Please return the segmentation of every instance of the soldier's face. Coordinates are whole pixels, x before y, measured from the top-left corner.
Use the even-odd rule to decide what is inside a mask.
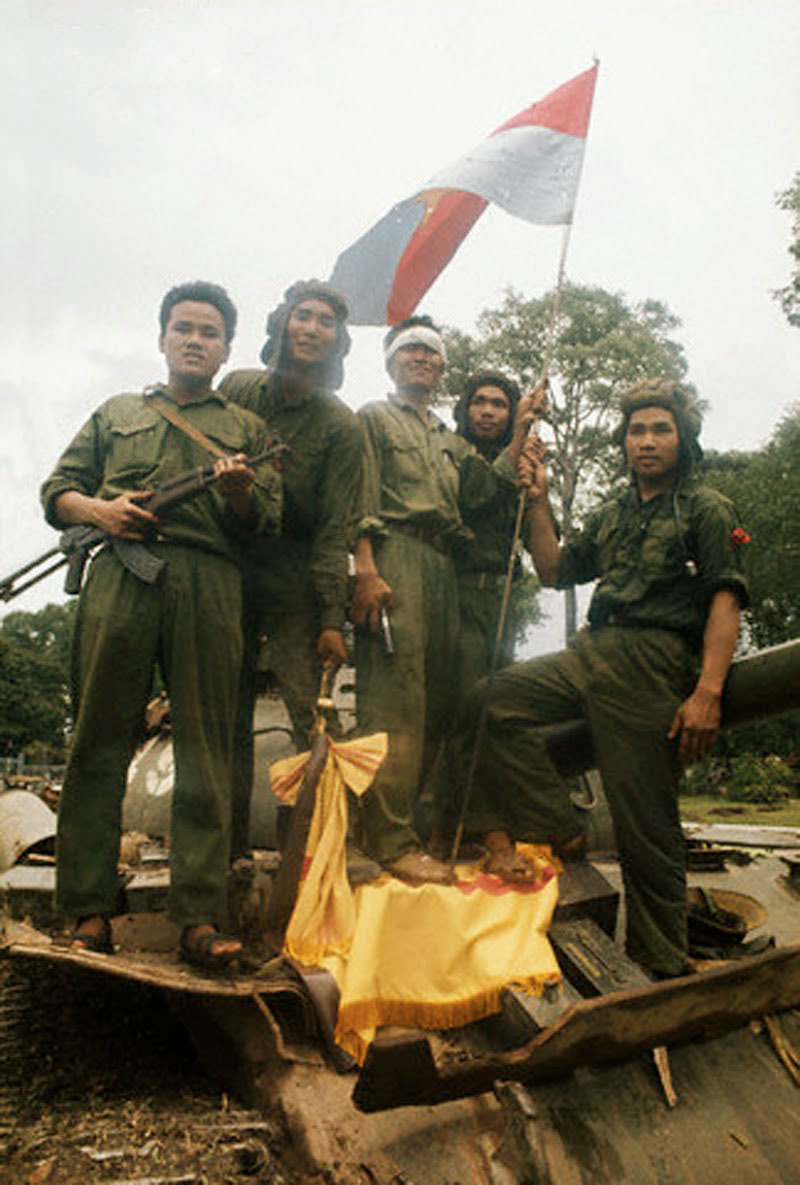
[[[186,300],[177,302],[170,310],[166,329],[159,339],[159,348],[165,357],[170,378],[179,380],[184,386],[197,387],[208,385],[229,356],[229,346],[225,338],[225,324],[221,312],[214,306],[206,302]]]
[[[430,392],[435,388],[444,370],[444,361],[440,354],[423,343],[413,343],[399,348],[392,359],[390,365],[391,374],[399,391],[410,390],[422,390]]]
[[[476,390],[468,405],[468,416],[470,435],[473,439],[494,441],[500,439],[506,431],[509,422],[511,411],[509,398],[501,388],[493,385],[484,385]]]
[[[312,297],[301,302],[293,308],[287,321],[286,332],[290,357],[293,362],[309,365],[318,365],[326,359],[337,342],[337,319],[331,307],[324,301]]]
[[[670,484],[678,463],[680,451],[680,439],[675,419],[671,411],[658,407],[646,407],[633,412],[629,420],[625,440],[625,445],[628,463],[641,485],[653,490],[665,488]]]

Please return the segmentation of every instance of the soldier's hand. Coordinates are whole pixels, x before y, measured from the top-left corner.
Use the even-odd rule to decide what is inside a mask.
[[[252,493],[254,481],[253,471],[247,463],[247,457],[243,454],[237,454],[230,457],[218,459],[214,466],[214,475],[226,497],[231,498],[249,497]]]
[[[322,664],[330,660],[336,668],[347,662],[347,652],[344,637],[341,631],[330,628],[321,631],[317,641],[317,654]]]
[[[531,500],[538,500],[547,496],[548,488],[548,477],[545,465],[546,448],[540,438],[536,435],[532,435],[526,440],[518,459],[516,468],[517,478],[520,487],[526,491]]]
[[[92,522],[112,537],[136,541],[145,540],[159,522],[156,516],[139,504],[153,495],[151,489],[150,490],[126,491],[114,498],[106,500],[100,499],[95,500]]]
[[[548,379],[543,379],[533,390],[523,395],[518,404],[515,412],[512,436],[509,447],[512,464],[516,465],[527,436],[533,424],[545,415],[547,407],[547,401]]]
[[[719,735],[721,719],[721,697],[715,693],[701,688],[695,688],[694,692],[678,707],[668,734],[668,740],[678,740],[678,752],[681,762],[686,766],[700,761],[710,753]]]
[[[393,593],[391,588],[376,571],[375,573],[366,573],[357,577],[350,612],[351,620],[358,626],[367,626],[373,632],[377,632],[380,626],[380,608],[392,606],[393,600]]]
[[[245,454],[237,454],[231,457],[218,459],[214,466],[214,474],[233,513],[240,518],[245,519],[251,514],[254,484],[253,472],[247,463]]]
[[[525,393],[520,400],[517,410],[517,416],[524,419],[529,427],[535,420],[546,418],[548,409],[548,400],[549,382],[548,378],[544,378],[530,391]]]

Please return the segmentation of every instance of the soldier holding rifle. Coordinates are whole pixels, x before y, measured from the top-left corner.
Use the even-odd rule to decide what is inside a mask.
[[[118,909],[117,860],[126,773],[158,662],[171,699],[176,771],[173,795],[168,916],[181,927],[181,952],[189,961],[214,969],[237,956],[242,944],[217,929],[225,915],[225,885],[229,861],[230,773],[236,699],[242,650],[240,557],[253,540],[280,527],[281,481],[269,464],[250,469],[246,458],[263,453],[267,434],[258,418],[229,403],[211,384],[228,355],[237,313],[224,288],[200,281],[174,287],[161,302],[159,348],[166,358],[167,382],[144,393],[115,395],[96,410],[65,451],[41,492],[47,520],[58,529],[80,523],[101,527],[111,538],[141,543],[164,568],[151,584],[125,566],[111,547],[95,556],[79,604],[74,649],[76,723],[60,806],[57,842],[57,904],[64,915],[77,918],[70,945],[80,950],[111,951],[110,918]],[[143,506],[153,489],[183,471],[208,462],[208,452],[217,455],[216,482],[162,520]]]

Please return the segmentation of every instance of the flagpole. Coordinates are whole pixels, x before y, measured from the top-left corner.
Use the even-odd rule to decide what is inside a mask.
[[[514,530],[510,547],[491,661],[485,684],[468,773],[450,856],[450,863],[455,865],[462,842],[466,816],[473,790],[477,764],[485,731],[490,697],[506,627],[515,563],[527,500],[527,492],[522,488],[519,495]],[[550,366],[556,343],[556,326],[566,274],[566,261],[583,166],[582,156],[575,186],[575,198],[569,220],[564,224],[552,309],[546,333],[546,340],[540,375],[537,385],[548,382]],[[599,59],[595,56],[594,65],[599,68]]]

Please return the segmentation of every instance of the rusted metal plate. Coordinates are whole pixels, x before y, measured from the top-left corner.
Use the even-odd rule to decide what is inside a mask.
[[[577,1066],[621,1061],[642,1051],[736,1028],[755,1017],[800,1005],[800,944],[741,960],[709,972],[584,1001],[570,1008],[560,1020],[518,1050],[461,1061],[436,1063],[426,1040],[416,1037],[404,1051],[395,1043],[384,1050],[379,1036],[372,1044],[354,1092],[354,1103],[368,1112],[404,1105],[435,1103],[489,1090],[496,1080],[543,1081],[564,1075]]]
[[[724,1036],[671,1049],[669,1056],[677,1102],[674,1110],[667,1107],[649,1054],[627,1060],[623,1065],[580,1069],[563,1081],[526,1087],[508,1082],[496,1088],[508,1120],[507,1136],[497,1154],[512,1181],[534,1181],[539,1185],[595,1185],[599,1182],[633,1182],[644,1185],[782,1185],[797,1180],[800,1157],[800,1125],[797,1121],[798,1092],[762,1033],[748,1027]],[[800,1037],[800,1016],[789,1013],[779,1021],[796,1046]]]

